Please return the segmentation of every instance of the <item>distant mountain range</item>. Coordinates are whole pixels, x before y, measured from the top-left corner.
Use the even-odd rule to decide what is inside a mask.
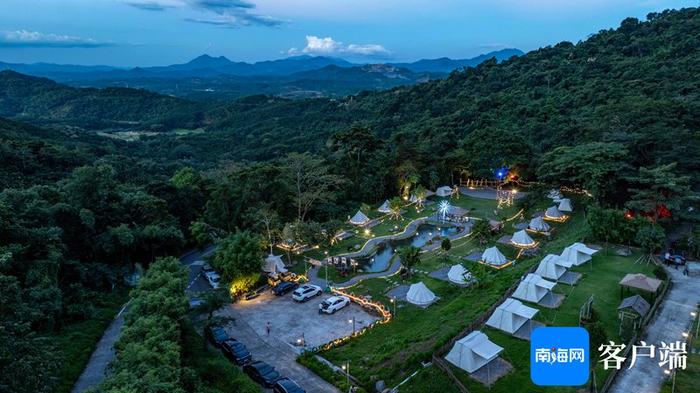
[[[0,63],[0,70],[11,70],[29,75],[44,77],[76,87],[131,87],[195,99],[229,99],[252,94],[271,94],[297,98],[325,96],[343,96],[365,90],[384,89],[442,78],[452,71],[465,67],[473,67],[490,58],[502,61],[514,56],[519,56],[524,53],[517,49],[505,49],[488,53],[469,59],[424,59],[412,63],[356,64],[339,58],[307,55],[253,63],[235,62],[223,56],[217,57],[202,55],[186,63],[165,66],[124,68],[105,66],[62,65],[45,63],[25,64]]]

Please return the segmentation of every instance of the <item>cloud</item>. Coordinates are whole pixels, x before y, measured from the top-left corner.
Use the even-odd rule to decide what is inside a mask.
[[[125,0],[126,4],[143,10],[154,11],[164,11],[170,8],[175,8],[188,9],[200,15],[183,18],[185,21],[232,28],[251,26],[265,26],[272,27],[282,25],[285,21],[271,16],[255,13],[256,4],[243,0]]]
[[[176,1],[160,0],[131,0],[129,1],[125,1],[125,4],[142,10],[151,11],[165,11],[166,9],[175,8],[182,3]]]
[[[66,48],[76,47],[79,48],[90,48],[108,46],[113,46],[115,43],[97,41],[91,38],[84,38],[75,36],[24,30],[16,30],[12,31],[0,31],[0,47],[43,47]]]
[[[308,54],[322,55],[339,54],[346,54],[371,57],[378,56],[385,56],[391,53],[381,45],[377,44],[351,44],[345,45],[341,42],[335,40],[331,37],[306,36],[307,45],[301,51],[297,48],[291,48],[287,53],[291,55],[295,55],[303,53]]]

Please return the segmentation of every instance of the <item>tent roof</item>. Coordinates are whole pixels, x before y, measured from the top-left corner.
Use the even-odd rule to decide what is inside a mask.
[[[527,246],[531,246],[535,245],[535,241],[531,238],[525,230],[521,230],[519,231],[514,233],[510,241],[516,245]]]
[[[492,265],[498,266],[503,265],[507,263],[507,259],[506,258],[497,247],[494,246],[485,250],[482,255],[482,261]]]
[[[356,225],[363,225],[369,222],[369,219],[362,211],[358,210],[356,214],[350,219],[350,223]]]
[[[443,197],[452,195],[453,189],[453,188],[449,186],[440,186],[442,187],[438,187],[436,191],[436,195]]]
[[[562,198],[562,194],[560,190],[556,189],[553,189],[549,191],[547,196],[551,199],[560,199]]]
[[[639,295],[636,295],[624,298],[617,310],[621,310],[630,308],[634,310],[638,315],[643,316],[647,314],[651,307],[648,302]]]
[[[391,212],[389,200],[385,200],[384,202],[377,210],[382,213],[389,213]]]
[[[561,212],[571,212],[573,211],[570,199],[566,198],[564,198],[560,200],[558,208]]]
[[[458,341],[456,342],[471,350],[479,356],[486,359],[491,359],[497,356],[503,349],[503,348],[491,342],[485,334],[480,331],[475,331]]]
[[[467,284],[468,283],[465,278],[465,276],[470,277],[470,273],[468,271],[463,265],[459,264],[454,264],[449,270],[447,274],[449,281],[461,285]]]
[[[415,194],[411,194],[409,200],[409,202],[414,203],[418,202],[419,200],[419,199]]]
[[[265,259],[262,270],[268,273],[283,273],[287,271],[281,257],[277,255],[269,254]]]
[[[552,254],[547,254],[541,261],[535,273],[545,278],[553,280],[557,280],[566,272],[566,268],[559,263],[560,257],[556,255]]]
[[[591,260],[591,256],[599,251],[588,247],[584,244],[580,243],[574,243],[564,249],[560,257],[574,265],[578,266]]]
[[[414,304],[421,306],[426,306],[430,304],[436,300],[435,294],[427,288],[423,282],[419,282],[411,285],[406,296],[407,301]]]
[[[550,206],[545,212],[545,217],[552,218],[560,218],[564,216],[562,212],[556,207],[558,206]]]
[[[546,232],[550,230],[550,226],[546,223],[542,217],[534,217],[530,222],[528,226],[528,228],[536,231],[542,232]]]
[[[532,302],[538,302],[557,284],[543,279],[540,275],[536,274],[530,273],[519,284],[512,296],[515,298]]]
[[[486,323],[488,326],[505,331],[509,333],[514,333],[523,325],[537,314],[539,310],[523,305],[522,302],[512,298],[508,298],[500,305],[496,308]]]
[[[618,283],[623,286],[639,289],[648,292],[656,292],[661,285],[662,281],[654,278],[648,277],[646,275],[639,273],[635,274],[629,273]]]

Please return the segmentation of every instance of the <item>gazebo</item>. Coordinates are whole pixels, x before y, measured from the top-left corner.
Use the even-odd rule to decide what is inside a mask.
[[[640,325],[642,320],[647,314],[651,308],[649,303],[639,295],[635,295],[623,299],[618,308],[618,316],[620,320],[620,324],[619,333],[622,334],[623,325],[625,320],[631,320],[633,323],[633,329],[637,329]]]
[[[562,213],[557,207],[558,206],[551,206],[545,211],[544,218],[546,220],[558,222],[563,222],[567,220],[568,216]]]
[[[369,223],[371,221],[370,220],[362,211],[358,210],[357,212],[349,221],[351,224],[359,226],[363,226]]]
[[[497,269],[501,269],[506,267],[512,264],[512,262],[507,260],[507,259],[501,252],[498,248],[494,246],[485,250],[481,257],[480,263],[493,267]]]
[[[386,214],[391,213],[392,210],[391,210],[389,201],[387,200],[383,201],[385,202],[377,209],[378,212]]]
[[[571,203],[571,200],[568,198],[562,198],[559,203],[558,210],[562,212],[571,212],[573,211]]]
[[[625,288],[630,289],[636,289],[644,292],[651,293],[655,297],[662,283],[661,280],[649,277],[641,273],[629,273],[623,277],[623,278],[619,283],[621,287],[621,297]]]
[[[528,249],[537,247],[539,243],[535,242],[528,234],[526,230],[522,230],[515,232],[510,240],[510,244],[515,247],[522,249]]]

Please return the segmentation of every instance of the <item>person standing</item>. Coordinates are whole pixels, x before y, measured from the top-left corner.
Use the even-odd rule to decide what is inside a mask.
[[[271,331],[271,325],[269,321],[266,324],[266,330],[267,336],[269,336]]]

